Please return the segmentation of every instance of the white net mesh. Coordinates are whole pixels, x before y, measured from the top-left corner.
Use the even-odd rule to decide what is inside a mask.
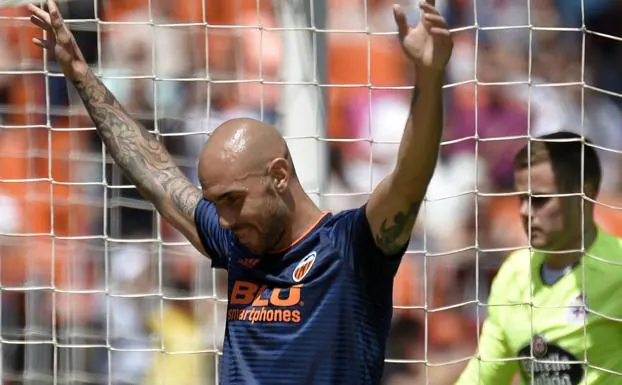
[[[217,384],[226,304],[226,274],[214,270],[138,194],[106,154],[73,88],[69,88],[52,58],[44,58],[30,40],[39,33],[29,25],[27,9],[2,3],[0,10],[0,283],[2,368],[2,383]],[[451,384],[474,353],[492,278],[507,253],[528,245],[518,219],[518,200],[513,187],[512,157],[515,151],[535,136],[566,128],[589,136],[602,157],[604,176],[595,211],[599,225],[622,237],[620,153],[622,146],[621,3],[617,1],[553,0],[438,0],[439,6],[454,31],[455,49],[448,70],[445,91],[445,135],[441,156],[408,252],[395,281],[395,317],[387,352],[385,384],[416,383]],[[388,0],[203,1],[199,0],[75,0],[61,2],[61,9],[92,67],[129,111],[162,139],[182,170],[196,181],[196,156],[209,131],[228,118],[249,115],[276,125],[286,136],[304,187],[323,208],[336,211],[361,204],[392,167],[408,110],[414,74],[401,53]],[[418,17],[415,2],[402,1],[413,23]]]

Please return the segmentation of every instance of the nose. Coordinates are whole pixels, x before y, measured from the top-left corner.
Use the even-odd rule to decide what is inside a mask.
[[[229,210],[219,210],[218,215],[219,213],[219,222],[220,226],[226,229],[230,229],[235,226],[236,218],[236,216],[232,214]]]
[[[528,217],[532,214],[532,210],[529,203],[529,199],[527,198],[523,199],[521,199],[520,208],[519,212],[522,217]]]
[[[219,222],[220,226],[226,229],[230,229],[231,227],[230,223],[224,218],[221,215],[219,218]]]

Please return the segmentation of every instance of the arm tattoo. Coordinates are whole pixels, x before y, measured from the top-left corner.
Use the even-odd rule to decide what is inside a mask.
[[[411,202],[409,207],[402,211],[397,212],[393,219],[394,224],[390,226],[387,225],[387,217],[382,221],[379,232],[376,235],[376,243],[383,252],[388,255],[392,255],[398,252],[404,247],[417,215],[420,204],[420,201]]]
[[[182,214],[188,218],[192,218],[196,205],[201,197],[200,190],[195,186],[191,184],[174,163],[170,155],[157,138],[142,127],[129,115],[102,82],[96,78],[92,71],[87,71],[87,76],[74,84],[92,120],[97,128],[97,132],[115,161],[125,174],[137,187],[141,193],[157,207],[169,198]]]

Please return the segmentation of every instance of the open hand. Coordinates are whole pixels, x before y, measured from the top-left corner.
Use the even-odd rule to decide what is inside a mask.
[[[408,25],[405,13],[399,5],[395,5],[393,9],[395,18],[402,47],[407,56],[414,62],[418,71],[426,71],[442,73],[450,57],[453,46],[451,35],[446,22],[435,7],[435,0],[427,0],[420,3],[420,8],[422,12],[420,21],[417,26],[413,28]]]
[[[47,4],[48,12],[32,4],[28,4],[28,10],[33,13],[30,18],[31,22],[47,32],[47,39],[33,38],[33,43],[47,50],[53,50],[56,59],[66,77],[71,80],[77,80],[87,72],[88,66],[77,44],[73,35],[65,23],[59,10],[56,4],[53,0],[47,0]]]

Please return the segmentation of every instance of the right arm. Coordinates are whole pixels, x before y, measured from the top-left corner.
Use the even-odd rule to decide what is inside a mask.
[[[505,291],[503,286],[508,278],[503,276],[501,269],[493,281],[488,302],[488,316],[484,322],[478,344],[478,357],[473,357],[455,385],[509,385],[518,367],[516,361],[503,359],[511,358],[513,355],[508,346],[503,325],[504,321],[501,315],[504,307],[494,305],[506,304],[507,300],[501,298]]]
[[[487,385],[491,384],[500,385],[509,385],[517,368],[516,361],[498,361],[501,359],[510,357],[504,340],[502,327],[494,318],[488,317],[484,322],[478,346],[479,358],[475,357],[470,360],[466,368],[455,385]]]
[[[116,163],[136,186],[142,195],[154,204],[159,213],[185,236],[201,253],[206,254],[199,238],[194,219],[194,212],[201,198],[201,191],[188,180],[174,163],[170,155],[158,139],[139,124],[128,114],[112,94],[94,74],[89,68],[72,35],[65,23],[54,1],[47,0],[49,13],[33,5],[29,5],[29,9],[32,13],[31,22],[48,32],[49,40],[33,39],[34,43],[46,49],[54,51],[55,56],[65,75],[75,86],[99,134]]]
[[[189,239],[192,244],[205,254],[197,233],[194,217],[195,208],[202,196],[200,190],[188,180],[174,163],[169,153],[153,134],[137,123],[123,108],[112,94],[94,74],[87,68],[85,75],[72,81],[75,86],[108,151],[118,165],[146,199],[152,202],[160,214],[170,223]]]

